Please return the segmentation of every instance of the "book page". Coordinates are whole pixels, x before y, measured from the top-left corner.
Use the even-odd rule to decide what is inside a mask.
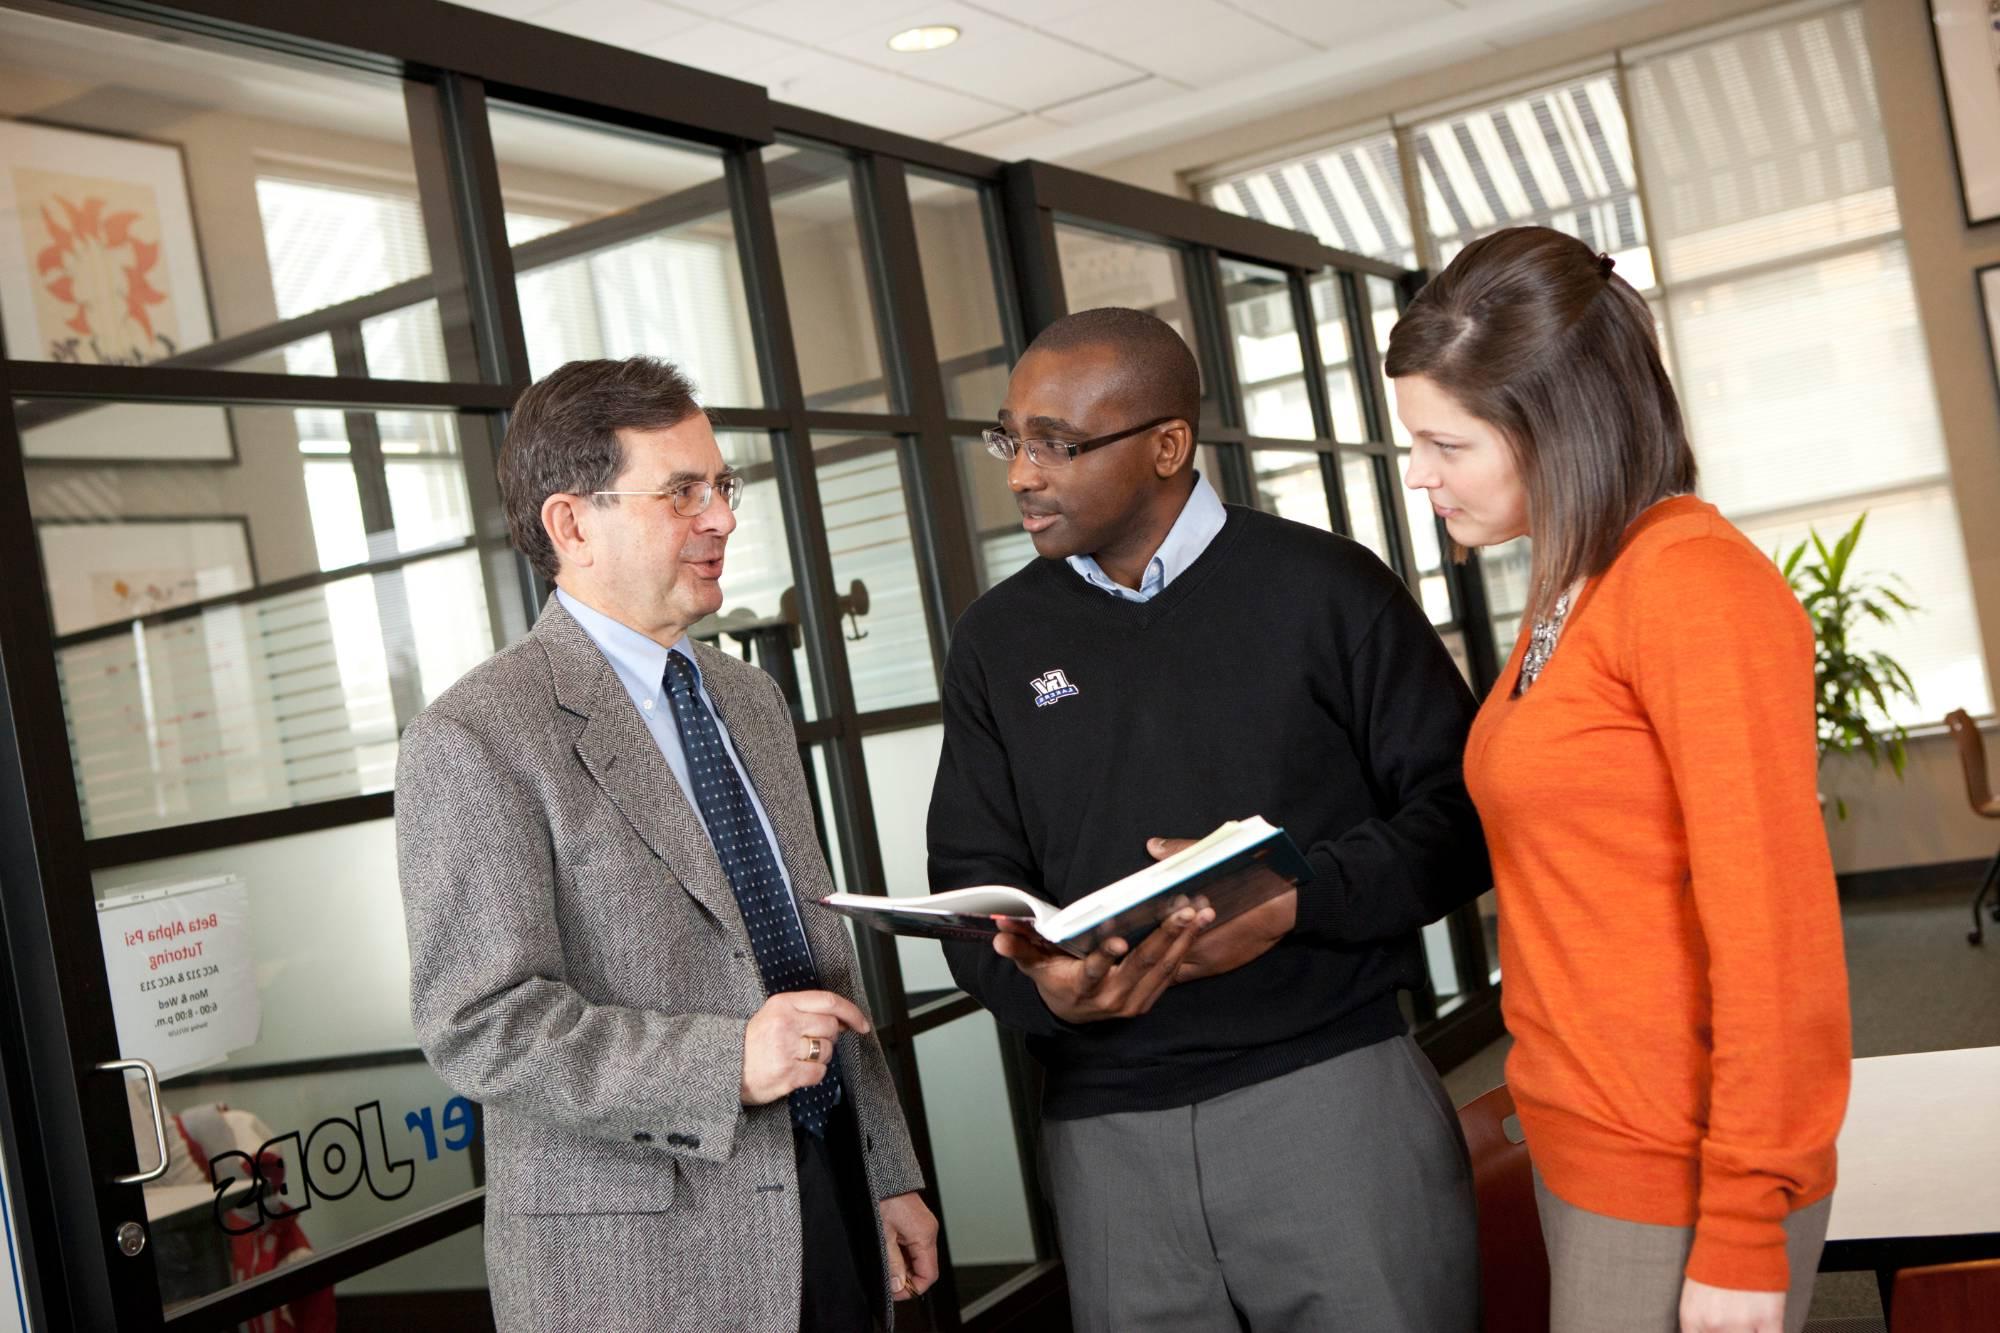
[[[1053,916],[1057,909],[1020,889],[1009,886],[981,886],[916,897],[834,893],[811,904],[850,918],[856,925],[898,936],[964,941],[990,940],[1000,931],[995,919],[1034,920],[1038,923]],[[1081,946],[1055,942],[1055,947],[1081,957]]]
[[[1267,838],[1276,830],[1259,815],[1242,821],[1228,820],[1213,832],[1171,856],[1147,866],[1072,903],[1045,924],[1051,937],[1068,937],[1153,896],[1182,879],[1227,858],[1243,847]]]
[[[998,915],[1042,921],[1056,915],[1058,909],[1024,890],[1013,886],[994,885],[969,887],[926,896],[911,897],[834,893],[824,900],[830,907],[849,912]]]

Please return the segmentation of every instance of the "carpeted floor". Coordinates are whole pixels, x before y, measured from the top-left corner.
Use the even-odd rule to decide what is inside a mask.
[[[1976,948],[1965,942],[1970,923],[1968,905],[1976,880],[1965,885],[1903,896],[1887,896],[1846,904],[1844,914],[1855,1054],[1860,1057],[2000,1044],[2000,930],[1989,923],[1987,944]],[[1872,1273],[1822,1274],[1814,1293],[1812,1333],[1880,1329],[1880,1305]],[[1459,1106],[1500,1082],[1508,1039],[1503,1038],[1445,1076],[1445,1084]]]

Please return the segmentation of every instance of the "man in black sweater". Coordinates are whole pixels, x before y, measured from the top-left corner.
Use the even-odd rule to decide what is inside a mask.
[[[1452,1104],[1408,1033],[1396,992],[1420,984],[1419,929],[1476,896],[1490,881],[1483,839],[1459,767],[1474,701],[1424,614],[1395,575],[1357,543],[1220,501],[1192,466],[1200,384],[1193,356],[1168,326],[1144,312],[1107,308],[1068,316],[1042,333],[1013,372],[999,430],[987,432],[1041,557],[979,599],[956,626],[944,680],[944,746],[928,826],[932,890],[1006,882],[1066,904],[1231,819],[1260,814],[1290,832],[1314,872],[1301,887],[1225,924],[1185,910],[1129,954],[1117,941],[1082,961],[1040,945],[1028,930],[945,947],[958,982],[1027,1040],[1046,1071],[1043,1147],[1078,1329],[1335,1329],[1453,1333],[1477,1326],[1478,1268],[1470,1171]]]

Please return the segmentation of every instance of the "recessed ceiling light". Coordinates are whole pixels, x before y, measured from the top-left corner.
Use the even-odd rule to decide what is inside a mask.
[[[950,45],[959,39],[961,31],[958,27],[950,25],[925,25],[911,28],[892,36],[887,43],[891,49],[903,53],[917,53],[935,50]]]

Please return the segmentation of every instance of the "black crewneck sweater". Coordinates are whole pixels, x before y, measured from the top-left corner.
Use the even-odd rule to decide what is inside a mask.
[[[1405,1031],[1395,992],[1421,983],[1417,931],[1490,886],[1479,820],[1461,779],[1461,757],[1475,702],[1424,614],[1395,575],[1358,543],[1232,505],[1222,530],[1189,567],[1148,603],[1128,602],[1089,585],[1061,560],[1037,560],[978,599],[956,626],[944,680],[944,745],[928,825],[932,891],[990,883],[1018,885],[1062,905],[1148,863],[1148,837],[1200,837],[1226,819],[1260,814],[1289,831],[1316,873],[1300,895],[1297,928],[1264,956],[1232,973],[1174,986],[1141,1018],[1072,1025],[1053,1016],[1030,981],[985,943],[944,945],[956,979],[1005,1023],[1024,1032],[1047,1073],[1044,1114],[1063,1118],[1190,1105]]]

